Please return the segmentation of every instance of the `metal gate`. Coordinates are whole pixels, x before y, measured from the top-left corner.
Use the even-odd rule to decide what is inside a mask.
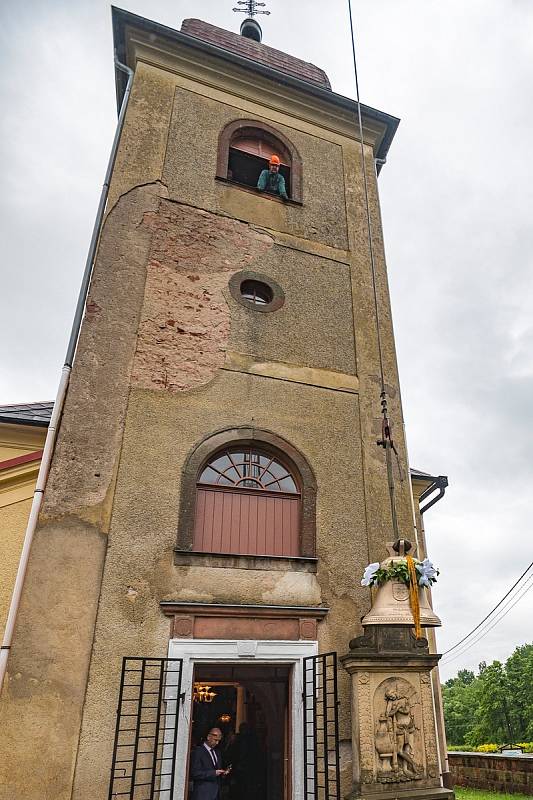
[[[305,800],[340,800],[339,742],[338,729],[337,653],[333,652],[304,659],[304,688],[303,697],[304,719],[304,792]]]
[[[117,712],[117,717],[108,800],[127,798],[131,800],[172,800],[174,787],[174,768],[177,743],[178,715],[181,690],[183,662],[179,659],[124,658],[123,662]]]

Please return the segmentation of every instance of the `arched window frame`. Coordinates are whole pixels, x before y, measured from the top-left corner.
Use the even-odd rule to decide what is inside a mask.
[[[308,463],[299,451],[284,439],[268,431],[249,428],[234,428],[219,432],[204,439],[189,455],[184,465],[180,498],[180,512],[177,545],[177,552],[193,552],[197,488],[198,479],[202,469],[214,454],[226,447],[252,446],[276,454],[290,469],[298,484],[301,496],[300,535],[300,557],[314,559],[316,554],[316,482],[313,472]]]
[[[222,131],[219,138],[217,165],[217,179],[228,180],[229,151],[233,140],[240,134],[243,138],[257,135],[265,137],[268,141],[279,145],[283,156],[290,160],[291,178],[291,192],[290,199],[294,202],[301,204],[303,200],[303,169],[302,160],[296,148],[288,138],[278,130],[263,122],[249,119],[239,119],[228,124]]]

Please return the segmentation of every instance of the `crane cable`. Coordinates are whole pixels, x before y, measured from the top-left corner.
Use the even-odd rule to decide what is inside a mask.
[[[348,0],[348,7],[356,93],[357,113],[361,153],[361,168],[362,168],[369,250],[371,266],[379,361],[381,390],[380,395],[382,422],[382,438],[376,443],[385,449],[387,469],[389,495],[391,508],[392,524],[395,540],[401,539],[400,535],[395,500],[395,490],[392,457],[392,453],[395,454],[401,474],[401,470],[398,452],[392,437],[392,428],[388,413],[387,393],[385,383],[379,307],[377,292],[377,282],[372,223],[370,210],[369,191],[365,161],[365,155],[363,137],[363,130],[355,40],[355,34],[351,0]],[[418,538],[415,529],[415,538]]]
[[[445,656],[457,648],[474,634],[494,613],[502,604],[512,592],[524,578],[533,566],[533,560],[521,575],[491,611],[483,618],[484,619],[466,635],[453,646],[444,652],[442,656]],[[529,582],[530,578],[529,577],[527,582]]]

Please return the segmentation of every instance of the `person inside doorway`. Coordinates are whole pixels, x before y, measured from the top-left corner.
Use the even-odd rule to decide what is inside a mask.
[[[281,161],[277,155],[272,155],[269,164],[269,169],[264,169],[260,174],[257,185],[257,189],[262,192],[279,196],[284,200],[288,200],[285,180],[280,171]]]
[[[255,732],[248,723],[244,722],[239,726],[239,732],[227,753],[227,757],[233,766],[231,790],[231,800],[249,800],[262,797],[264,788],[264,758]]]
[[[208,733],[204,742],[192,750],[190,774],[193,785],[192,800],[219,800],[221,784],[221,780],[230,773],[231,767],[224,769],[222,765],[222,761],[217,749],[222,739],[222,731],[218,728],[212,728]]]

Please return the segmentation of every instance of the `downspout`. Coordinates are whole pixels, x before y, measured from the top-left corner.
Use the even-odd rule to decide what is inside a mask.
[[[438,739],[438,750],[440,758],[442,780],[444,788],[453,789],[453,779],[450,769],[448,756],[444,715],[441,686],[440,669],[438,664],[431,672],[431,682]],[[421,522],[421,531],[425,542],[424,519],[423,514],[443,497],[448,484],[448,476],[438,476],[433,482],[419,497],[419,510]],[[427,629],[427,635],[430,645],[430,651],[438,653],[435,629]],[[432,494],[436,489],[440,490],[426,506],[421,506],[422,501]],[[432,608],[431,590],[429,596],[430,604]]]
[[[29,557],[46,486],[62,413],[67,392],[82,321],[92,276],[95,258],[108,196],[111,178],[114,168],[132,84],[134,73],[129,67],[119,62],[115,52],[115,67],[129,75],[121,106],[114,138],[96,215],[67,350],[45,443],[28,522],[2,643],[0,650],[0,694],[3,685],[28,564]]]

